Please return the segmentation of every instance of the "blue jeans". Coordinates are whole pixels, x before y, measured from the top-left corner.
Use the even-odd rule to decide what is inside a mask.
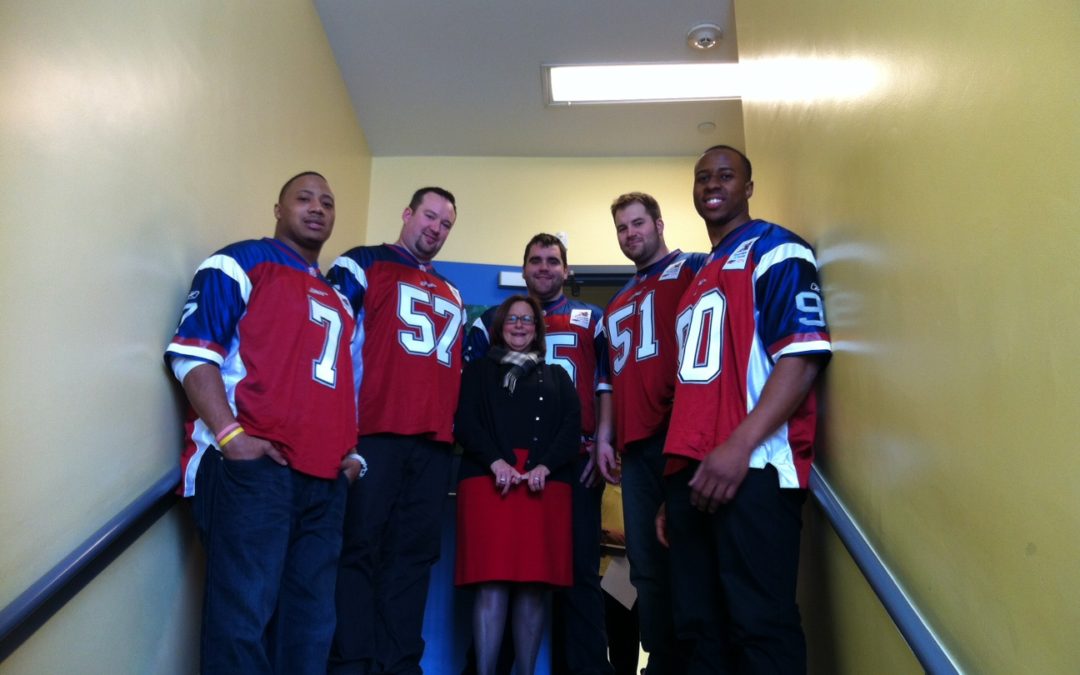
[[[623,510],[631,580],[637,592],[641,644],[649,654],[646,675],[681,675],[686,672],[690,648],[680,645],[676,638],[671,597],[671,571],[668,551],[656,537],[655,518],[664,499],[663,472],[666,460],[662,454],[666,433],[662,432],[651,437],[628,444],[622,459]]]
[[[266,457],[248,461],[229,461],[212,448],[200,462],[192,505],[196,524],[205,547],[207,565],[201,635],[201,673],[324,673],[335,622],[334,587],[341,542],[347,480],[342,473],[334,480],[315,478],[278,465]]]

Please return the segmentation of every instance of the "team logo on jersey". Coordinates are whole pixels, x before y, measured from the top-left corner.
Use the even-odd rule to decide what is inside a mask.
[[[812,291],[820,293],[821,290],[819,286],[816,282],[812,282],[810,287]]]
[[[658,280],[662,281],[667,280],[677,279],[685,262],[685,258],[672,263],[665,269],[659,277]]]
[[[200,290],[195,290],[191,292],[190,292],[187,298],[188,301],[192,301],[198,298],[200,294]]]
[[[753,246],[757,239],[757,236],[744,242],[737,247],[729,256],[722,269],[725,270],[741,270],[746,268],[746,264]]]
[[[589,327],[591,320],[591,310],[587,309],[572,309],[571,312],[569,321],[571,325],[576,325],[586,329]]]
[[[438,288],[438,284],[429,281],[425,279],[419,280],[419,285],[422,287],[431,289]]]

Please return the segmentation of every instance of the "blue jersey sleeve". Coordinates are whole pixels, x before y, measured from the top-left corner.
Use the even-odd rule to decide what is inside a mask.
[[[345,253],[336,259],[327,274],[327,280],[348,300],[359,324],[368,283],[360,248],[355,248]]]
[[[497,307],[491,307],[473,322],[468,331],[465,338],[463,352],[463,358],[466,363],[485,357],[490,345],[490,329]]]
[[[596,378],[596,392],[612,392],[612,387],[610,377],[609,350],[608,340],[604,326],[603,312],[597,308],[596,313],[597,322],[594,340],[594,348],[597,367]]]
[[[755,268],[755,301],[759,315],[758,325],[759,335],[765,348],[774,361],[784,356],[798,354],[831,353],[831,347],[823,299],[813,250],[803,242],[786,242],[774,247],[762,255]]]
[[[210,362],[221,365],[235,336],[237,324],[244,313],[251,290],[251,282],[245,270],[227,248],[203,262],[196,272],[173,339],[166,350],[166,361],[175,355]]]

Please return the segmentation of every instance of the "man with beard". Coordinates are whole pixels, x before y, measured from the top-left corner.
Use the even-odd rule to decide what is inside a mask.
[[[673,621],[668,552],[656,538],[654,518],[664,499],[662,476],[664,464],[663,449],[673,401],[678,351],[675,316],[679,298],[706,260],[705,255],[669,251],[664,238],[664,224],[657,200],[648,194],[633,191],[619,197],[610,205],[621,252],[636,265],[636,273],[610,302],[605,312],[606,332],[609,340],[616,446],[621,453],[623,510],[631,580],[637,591],[641,644],[649,654],[646,675],[680,675],[686,671],[686,656],[676,640]],[[599,466],[609,480],[615,478],[611,473],[614,458],[600,457]]]
[[[462,367],[460,334],[464,311],[458,290],[432,268],[431,262],[445,242],[456,219],[455,196],[440,187],[418,189],[403,212],[400,238],[393,244],[353,248],[335,261],[328,277],[352,304],[361,327],[352,345],[358,391],[358,452],[364,463],[362,478],[350,489],[345,516],[344,540],[337,584],[338,623],[329,664],[331,673],[419,673],[423,650],[422,627],[431,568],[440,556],[442,506],[447,495],[453,438],[453,419],[458,399]]]

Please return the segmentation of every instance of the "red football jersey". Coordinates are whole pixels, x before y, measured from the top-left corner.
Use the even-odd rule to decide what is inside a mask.
[[[607,340],[603,330],[603,311],[598,307],[562,296],[557,300],[543,305],[547,353],[545,359],[550,365],[559,365],[570,374],[581,401],[582,434],[590,439],[595,435],[597,418],[595,396],[601,392],[610,392],[611,388],[608,373]]]
[[[662,431],[668,425],[674,394],[678,352],[675,323],[679,300],[687,286],[705,262],[706,254],[686,254],[675,251],[636,274],[611,300],[605,313],[605,328],[609,347],[611,380],[613,391],[616,448],[623,452],[628,443],[648,438]]]
[[[355,324],[347,303],[317,271],[279,241],[265,239],[232,244],[208,259],[198,268],[175,336],[167,348],[166,357],[177,356],[208,361],[220,367],[228,401],[240,423],[249,434],[274,442],[295,471],[323,478],[337,477],[342,457],[356,444],[356,412],[350,350]],[[187,441],[182,460],[185,497],[194,494],[196,470],[206,448],[216,444],[214,434],[192,410],[186,427]]]
[[[387,433],[402,435],[423,435],[439,441],[453,442],[453,418],[457,405],[462,367],[462,324],[465,314],[458,290],[428,264],[419,263],[406,249],[392,245],[353,248],[337,259],[327,276],[352,304],[362,328],[353,344],[354,367],[359,388],[358,416],[360,435]]]
[[[714,250],[710,261],[691,283],[680,302],[677,323],[680,347],[678,375],[672,417],[664,453],[699,460],[727,438],[757,404],[777,361],[784,356],[832,353],[814,254],[810,246],[788,230],[769,222],[754,220],[731,232]],[[781,488],[807,487],[817,418],[814,392],[810,393],[789,420],[753,452],[748,465],[755,469],[771,464],[778,470]]]

